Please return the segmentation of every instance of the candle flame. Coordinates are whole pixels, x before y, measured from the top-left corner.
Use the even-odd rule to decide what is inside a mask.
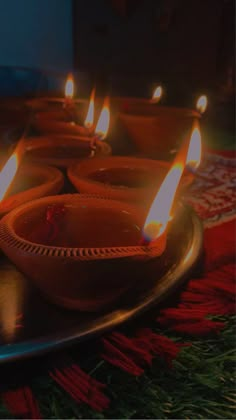
[[[163,93],[163,90],[161,86],[157,86],[159,87],[156,87],[153,94],[152,99],[153,102],[158,102],[160,100]]]
[[[95,92],[95,88],[94,88],[91,93],[89,106],[86,118],[84,123],[85,127],[90,128],[93,126],[94,122],[94,108]]]
[[[110,116],[109,101],[109,97],[106,97],[104,101],[103,107],[99,118],[97,124],[95,131],[95,132],[98,136],[100,139],[104,140],[107,135],[109,127],[110,121]]]
[[[188,152],[186,162],[188,165],[196,169],[200,164],[201,160],[202,147],[201,134],[199,126],[196,126],[196,123],[193,128],[189,144]]]
[[[208,100],[207,102],[207,96],[205,95],[203,95],[199,97],[197,101],[196,106],[197,110],[202,114],[204,113],[207,107]]]
[[[149,241],[152,241],[158,238],[164,232],[171,217],[171,211],[174,200],[176,193],[184,168],[184,164],[180,162],[176,162],[171,168],[164,180],[154,200],[147,216],[143,230],[144,237]]]
[[[68,99],[73,99],[74,93],[74,82],[73,75],[71,74],[69,74],[67,78],[67,80],[65,86],[65,98]]]
[[[167,227],[169,221],[172,219],[171,214],[173,205],[178,188],[185,168],[187,155],[188,155],[189,144],[185,142],[183,146],[178,153],[172,165],[160,187],[157,193],[151,206],[144,225],[143,230],[143,234],[145,239],[149,242],[155,240],[164,233]]]
[[[14,178],[18,168],[18,160],[17,153],[15,153],[11,155],[11,156],[8,160],[3,168],[0,173],[0,202],[2,201],[12,182]]]

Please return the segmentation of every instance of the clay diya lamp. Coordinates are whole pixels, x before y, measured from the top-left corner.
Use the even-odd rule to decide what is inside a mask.
[[[57,193],[62,189],[64,182],[64,178],[61,172],[55,168],[43,165],[23,163],[19,168],[4,198],[0,203],[0,218],[7,213],[22,204],[38,198]],[[9,167],[8,173],[12,172],[10,167]]]
[[[135,202],[140,204],[144,203],[146,204],[152,201],[156,193],[157,188],[160,186],[170,167],[170,163],[162,161],[132,157],[119,156],[111,156],[113,157],[97,158],[90,160],[84,160],[75,163],[69,167],[67,173],[70,180],[77,190],[82,193],[98,194],[113,199],[130,202]],[[191,139],[187,138],[182,147],[188,146],[188,152],[186,160],[186,165],[179,189],[179,193],[183,194],[188,188],[193,181],[197,173],[195,169],[199,166],[201,159],[201,138],[200,127],[194,123],[192,130]]]
[[[65,99],[64,97],[56,96],[40,96],[26,101],[26,105],[34,111],[37,112],[58,111],[58,115],[61,115],[61,111],[63,111],[65,107]],[[80,114],[81,109],[85,114],[88,106],[89,102],[87,99],[83,98],[78,98],[80,99],[73,99],[73,101],[76,107],[77,112]]]
[[[149,203],[153,198],[157,190],[164,178],[170,166],[169,163],[147,159],[143,159],[132,157],[115,156],[115,157],[96,158],[92,160],[84,160],[75,163],[68,168],[68,177],[77,190],[82,193],[98,194],[111,199],[137,203]]]
[[[188,134],[192,126],[194,120],[198,120],[200,118],[200,114],[194,110],[182,108],[166,107],[154,107],[150,105],[143,110],[137,109],[131,109],[125,113],[121,112],[119,116],[121,122],[125,127],[129,135],[132,139],[140,153],[149,156],[159,156],[165,154],[167,150],[175,150],[179,148],[178,140],[182,141]]]
[[[70,120],[64,112],[63,109],[59,111],[48,111],[37,113],[34,118],[33,126],[36,130],[44,135],[51,134],[71,135],[86,136],[90,135],[90,131],[85,127],[81,124],[78,124]]]
[[[153,259],[158,257],[164,252],[166,244],[166,233],[162,233],[156,240],[148,244],[143,243],[141,230],[145,220],[145,214],[139,207],[113,200],[75,194],[47,197],[33,201],[16,209],[2,219],[0,223],[0,246],[4,252],[26,276],[30,278],[35,284],[52,302],[67,308],[85,311],[94,311],[101,310],[112,304],[125,292],[134,287],[136,283],[148,278],[147,273]]]
[[[52,135],[45,137],[41,136],[37,137],[32,137],[25,140],[25,158],[31,161],[35,161],[39,163],[43,163],[63,168],[66,168],[78,160],[86,158],[91,158],[95,156],[106,156],[111,154],[111,148],[109,144],[104,141],[97,139],[95,148],[92,148],[91,143],[91,138],[65,135]]]
[[[53,133],[83,135],[88,135],[88,131],[83,125],[79,125],[80,114],[81,114],[79,105],[84,104],[84,100],[74,100],[74,81],[72,75],[69,74],[65,85],[65,98],[50,97],[37,98],[27,102],[27,105],[34,110],[34,116],[33,127],[43,133]]]
[[[124,113],[133,111],[133,112],[137,111],[141,112],[145,112],[146,110],[147,109],[155,107],[157,104],[159,107],[159,103],[163,94],[163,90],[161,86],[158,86],[154,91],[152,97],[153,98],[147,99],[148,98],[128,97],[113,97],[112,99],[113,103],[119,110],[119,111]]]
[[[88,102],[87,100],[79,98],[79,99],[74,98],[75,90],[75,84],[74,79],[72,74],[68,74],[65,84],[64,93],[64,97],[52,95],[44,96],[40,96],[26,101],[26,105],[35,111],[35,112],[40,111],[59,111],[59,115],[62,110],[73,110],[74,107],[80,107],[80,105],[87,104]]]

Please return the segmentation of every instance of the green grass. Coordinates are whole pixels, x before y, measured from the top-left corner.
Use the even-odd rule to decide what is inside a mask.
[[[236,413],[235,364],[235,321],[236,317],[232,317],[227,323],[227,327],[220,335],[205,339],[192,339],[192,346],[184,348],[171,369],[167,368],[160,360],[155,359],[152,367],[147,369],[144,375],[138,378],[133,377],[117,368],[113,367],[106,362],[92,358],[90,362],[86,362],[86,371],[90,372],[92,376],[107,384],[106,394],[110,397],[111,401],[109,409],[102,413],[97,413],[84,404],[78,405],[50,379],[46,377],[36,379],[33,385],[33,390],[38,399],[41,411],[45,418],[116,418],[120,419],[137,418],[154,418],[167,419],[171,418],[198,419],[235,419]],[[0,418],[9,418],[9,413],[0,405]],[[179,340],[180,336],[168,335],[175,340]]]

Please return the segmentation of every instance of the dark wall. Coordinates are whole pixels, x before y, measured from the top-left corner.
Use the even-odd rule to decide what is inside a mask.
[[[71,0],[0,0],[0,65],[25,66],[57,70],[71,68],[73,61],[72,30],[72,13]]]
[[[125,78],[130,77],[131,85],[135,79],[142,78],[147,82],[160,80],[169,82],[179,80],[180,85],[188,84],[198,89],[215,86],[226,77],[229,56],[233,54],[232,44],[231,40],[234,36],[233,24],[234,0],[139,0],[134,12],[126,16],[118,12],[119,0],[74,0],[75,14],[75,61],[78,68],[94,73],[96,77]],[[127,3],[122,0],[122,4]]]

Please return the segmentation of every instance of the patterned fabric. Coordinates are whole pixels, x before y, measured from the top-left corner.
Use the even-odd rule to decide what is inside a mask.
[[[200,170],[197,172],[197,176],[189,192],[188,203],[193,206],[195,210],[204,221],[205,227],[210,227],[214,225],[220,224],[233,219],[236,215],[236,160],[218,155],[208,154],[204,160]]]

